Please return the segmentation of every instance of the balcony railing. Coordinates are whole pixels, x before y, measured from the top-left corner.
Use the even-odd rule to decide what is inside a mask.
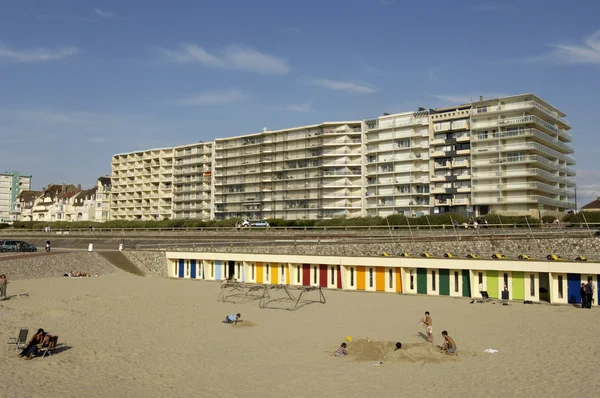
[[[564,130],[536,116],[530,115],[512,118],[489,120],[483,120],[473,121],[472,126],[473,130],[491,127],[498,127],[522,124],[533,123],[537,124],[559,135],[568,141],[572,141],[572,135]]]
[[[532,142],[524,142],[522,143],[507,144],[503,145],[487,146],[482,147],[478,146],[472,149],[473,153],[479,154],[483,154],[486,152],[494,153],[499,152],[513,151],[526,150],[535,150],[539,151],[548,155],[559,159],[571,164],[575,164],[575,160],[573,157],[566,155],[554,150],[549,148],[544,145],[538,143]]]
[[[531,128],[529,129],[524,129],[509,131],[501,131],[483,135],[473,131],[471,139],[474,141],[480,141],[510,138],[517,137],[522,137],[533,136],[562,149],[567,153],[573,153],[573,147],[569,144],[561,141],[551,136],[536,129]]]
[[[518,110],[535,108],[565,125],[570,126],[570,123],[564,118],[557,113],[542,105],[536,101],[520,101],[522,102],[509,103],[502,105],[495,105],[489,106],[482,112],[479,108],[474,108],[471,110],[471,114],[476,115],[484,115],[488,113],[492,113],[506,111]]]

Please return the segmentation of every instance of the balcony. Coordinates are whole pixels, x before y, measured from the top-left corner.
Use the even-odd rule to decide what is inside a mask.
[[[543,114],[552,118],[567,128],[570,126],[570,123],[556,112],[544,106],[536,101],[522,101],[520,102],[510,103],[502,105],[487,106],[486,111],[480,111],[476,108],[471,109],[471,115],[476,116],[484,116],[506,111],[525,110],[531,110],[540,112]]]
[[[537,129],[530,128],[528,129],[522,129],[511,131],[501,131],[483,135],[476,132],[472,132],[472,141],[486,141],[502,139],[508,139],[518,137],[534,137],[540,139],[545,144],[565,153],[569,154],[573,153],[573,147],[569,144],[559,140],[550,135],[543,132]]]
[[[520,143],[508,144],[503,145],[487,146],[482,147],[478,146],[472,149],[473,153],[478,154],[478,155],[488,153],[492,154],[500,152],[517,151],[536,151],[561,160],[571,164],[575,164],[575,160],[573,157],[566,155],[535,142],[524,142]]]
[[[572,135],[564,130],[543,120],[536,116],[530,115],[528,116],[524,116],[513,118],[490,120],[486,120],[474,121],[472,124],[472,130],[479,130],[487,128],[500,127],[504,127],[514,125],[519,125],[533,123],[541,127],[558,135],[567,141],[572,142]]]

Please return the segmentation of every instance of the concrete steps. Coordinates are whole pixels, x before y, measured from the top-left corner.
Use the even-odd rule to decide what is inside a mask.
[[[145,276],[145,273],[141,270],[128,259],[119,251],[98,251],[97,253],[108,261],[114,266],[126,272],[139,276]]]

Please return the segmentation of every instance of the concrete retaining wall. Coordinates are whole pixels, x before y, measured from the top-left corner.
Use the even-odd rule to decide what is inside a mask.
[[[165,254],[165,251],[140,251],[126,250],[122,252],[131,262],[148,275],[162,277],[167,277],[167,262]]]

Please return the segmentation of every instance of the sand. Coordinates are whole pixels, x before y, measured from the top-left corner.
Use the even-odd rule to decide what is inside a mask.
[[[53,357],[28,361],[20,360],[14,351],[0,351],[0,397],[222,397],[335,397],[408,396],[417,394],[421,397],[589,396],[600,384],[596,376],[600,363],[600,350],[597,345],[599,309],[583,310],[571,306],[470,304],[468,299],[331,291],[326,291],[327,303],[307,305],[294,312],[259,308],[257,301],[241,304],[217,303],[220,284],[212,282],[137,277],[120,271],[98,277],[77,279],[57,278],[12,281],[9,294],[29,293],[29,297],[20,297],[0,302],[0,337],[5,341],[23,326],[35,329],[41,327],[60,336],[58,351]],[[458,345],[458,357],[444,357],[437,349],[443,329],[447,329]],[[435,337],[434,345],[428,345],[423,338],[424,327],[415,325],[426,309],[431,312]],[[338,358],[331,354],[347,336],[352,336],[348,357]],[[245,321],[235,326],[222,323],[224,315],[239,312]],[[396,341],[401,341],[407,349],[395,352],[391,349]],[[485,348],[498,349],[499,353],[485,354]]]

